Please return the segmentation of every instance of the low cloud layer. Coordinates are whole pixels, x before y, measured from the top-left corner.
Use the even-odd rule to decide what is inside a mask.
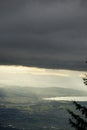
[[[47,68],[73,69],[76,70],[87,70],[87,65],[85,65],[85,60],[87,60],[87,13],[86,15],[87,9],[87,1],[85,0],[31,0],[18,0],[12,1],[14,0],[3,1],[1,0],[0,3],[0,64],[15,65],[33,66]]]

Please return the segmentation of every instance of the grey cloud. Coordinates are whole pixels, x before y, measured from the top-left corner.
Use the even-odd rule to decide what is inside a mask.
[[[80,7],[79,4],[78,0],[76,1],[78,2],[70,2],[67,0],[69,2],[63,3],[59,2],[59,0],[51,4],[50,5],[50,1],[48,6],[45,1],[45,4],[43,4],[44,2],[37,1],[25,3],[23,7],[16,10],[15,9],[15,13],[12,13],[10,10],[10,13],[4,17],[1,21],[2,21],[1,30],[2,28],[3,30],[4,26],[6,31],[6,28],[12,31],[22,31],[39,32],[54,31],[63,28],[80,26],[83,22],[84,21],[86,20],[87,23],[87,19],[86,13],[87,9],[83,7]],[[3,20],[4,18],[4,22]],[[84,24],[82,25],[83,26]]]
[[[26,1],[20,0],[15,0],[13,4],[10,0],[9,0],[7,5],[7,2],[0,1],[0,6],[2,6],[0,16],[0,64],[11,64],[22,65],[33,66],[50,68],[54,68],[73,69],[86,70],[86,66],[84,63],[85,59],[86,61],[87,49],[87,16],[86,14],[87,10],[87,2],[84,0],[52,0],[24,0]]]

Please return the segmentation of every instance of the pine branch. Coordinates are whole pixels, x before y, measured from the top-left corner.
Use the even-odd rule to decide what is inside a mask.
[[[67,110],[70,115],[71,115],[72,119],[69,119],[69,123],[70,123],[72,127],[77,128],[75,129],[80,130],[81,127],[81,130],[85,130],[87,127],[87,121],[79,116],[79,115],[76,114],[70,110]],[[74,119],[75,122],[73,122]],[[77,129],[78,128],[80,129]]]
[[[76,123],[73,121],[71,120],[73,119],[69,119],[69,122],[71,125],[73,127],[77,130],[87,130],[86,127],[87,126],[80,126]]]
[[[75,113],[68,109],[67,108],[68,113],[72,116],[73,119],[78,120],[79,119],[79,115],[75,114]]]
[[[82,115],[85,115],[83,116],[87,117],[87,108],[86,107],[81,105],[78,103],[74,101],[73,103],[76,107],[76,111],[77,110],[81,111]]]
[[[85,78],[83,78],[84,84],[87,85],[87,74],[85,74]]]

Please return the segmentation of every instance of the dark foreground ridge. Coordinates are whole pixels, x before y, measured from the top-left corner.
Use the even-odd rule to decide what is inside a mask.
[[[20,129],[10,127],[6,127],[0,126],[0,130],[22,130]]]

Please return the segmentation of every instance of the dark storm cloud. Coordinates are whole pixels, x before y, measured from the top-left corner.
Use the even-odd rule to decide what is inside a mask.
[[[87,14],[86,16],[87,8],[87,1],[85,0],[31,0],[8,0],[8,2],[4,0],[4,2],[1,0],[0,3],[0,64],[9,64],[33,66],[51,68],[75,69],[83,70],[84,68],[86,71],[86,66],[84,62],[87,58]]]

